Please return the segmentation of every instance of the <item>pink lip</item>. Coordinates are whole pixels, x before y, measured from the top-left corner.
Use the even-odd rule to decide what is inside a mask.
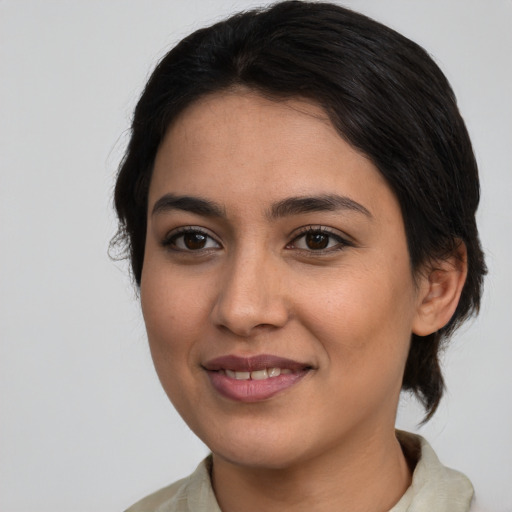
[[[250,357],[242,357],[231,355],[216,358],[205,363],[203,367],[206,371],[214,389],[223,396],[232,400],[251,403],[266,400],[291,387],[302,379],[311,369],[311,365],[267,354]],[[225,369],[240,372],[248,372],[261,370],[267,368],[289,369],[293,373],[288,373],[262,380],[239,380],[226,376]]]

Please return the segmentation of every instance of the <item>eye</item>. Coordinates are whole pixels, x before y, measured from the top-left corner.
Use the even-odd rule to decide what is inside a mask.
[[[217,249],[221,247],[219,243],[211,236],[200,229],[191,227],[186,227],[170,233],[162,243],[163,246],[175,250],[180,251],[193,252],[211,249]]]
[[[291,242],[287,247],[300,250],[318,252],[340,250],[349,245],[349,242],[339,235],[332,232],[324,227],[308,227]]]

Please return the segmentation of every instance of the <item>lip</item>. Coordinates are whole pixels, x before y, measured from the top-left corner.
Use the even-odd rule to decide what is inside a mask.
[[[214,389],[222,396],[234,401],[250,403],[265,401],[292,387],[306,376],[313,367],[309,364],[267,354],[262,354],[257,356],[245,357],[230,355],[222,356],[208,361],[202,365],[205,370]],[[290,370],[292,372],[261,380],[237,380],[226,375],[225,370],[230,370],[240,372],[249,372],[261,370],[266,368],[277,368]]]
[[[312,368],[310,364],[296,361],[289,359],[268,354],[262,354],[256,356],[244,357],[233,355],[222,356],[211,360],[203,364],[204,368],[209,371],[216,371],[228,369],[235,371],[254,371],[261,370],[265,368],[274,368],[288,369],[294,372],[308,368]]]

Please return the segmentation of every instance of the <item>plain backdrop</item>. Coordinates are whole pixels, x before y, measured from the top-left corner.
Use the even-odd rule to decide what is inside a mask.
[[[136,295],[129,280],[125,263],[113,263],[107,256],[108,243],[116,228],[110,200],[114,177],[127,140],[131,114],[147,76],[163,53],[190,31],[258,2],[238,0],[73,0],[0,0],[0,511],[5,512],[94,512],[122,510],[140,497],[190,472],[207,452],[173,410],[157,381],[149,354]],[[478,218],[489,271],[481,316],[460,332],[443,358],[448,391],[439,412],[427,426],[417,429],[422,413],[415,401],[405,397],[400,407],[398,426],[425,434],[444,463],[464,471],[473,481],[480,499],[492,512],[512,511],[512,346],[509,327],[511,317],[512,189],[512,79],[510,55],[512,47],[512,0],[346,0],[343,4],[381,20],[423,45],[431,53],[452,82],[473,141],[480,167],[483,198]]]

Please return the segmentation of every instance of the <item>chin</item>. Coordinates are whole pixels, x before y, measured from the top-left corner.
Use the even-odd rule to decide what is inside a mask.
[[[225,430],[223,437],[215,436],[205,439],[208,446],[214,455],[235,465],[254,468],[267,469],[282,469],[289,468],[300,462],[306,455],[303,451],[306,445],[302,436],[290,436],[287,429],[278,429],[275,424],[272,428],[247,428],[242,427],[235,430]]]
[[[212,449],[212,453],[216,456],[234,465],[241,466],[248,468],[272,470],[282,470],[293,466],[298,463],[298,454],[293,450],[288,450],[282,447],[272,446],[267,445],[263,446],[256,443],[250,445],[240,446],[220,447],[217,449]]]

